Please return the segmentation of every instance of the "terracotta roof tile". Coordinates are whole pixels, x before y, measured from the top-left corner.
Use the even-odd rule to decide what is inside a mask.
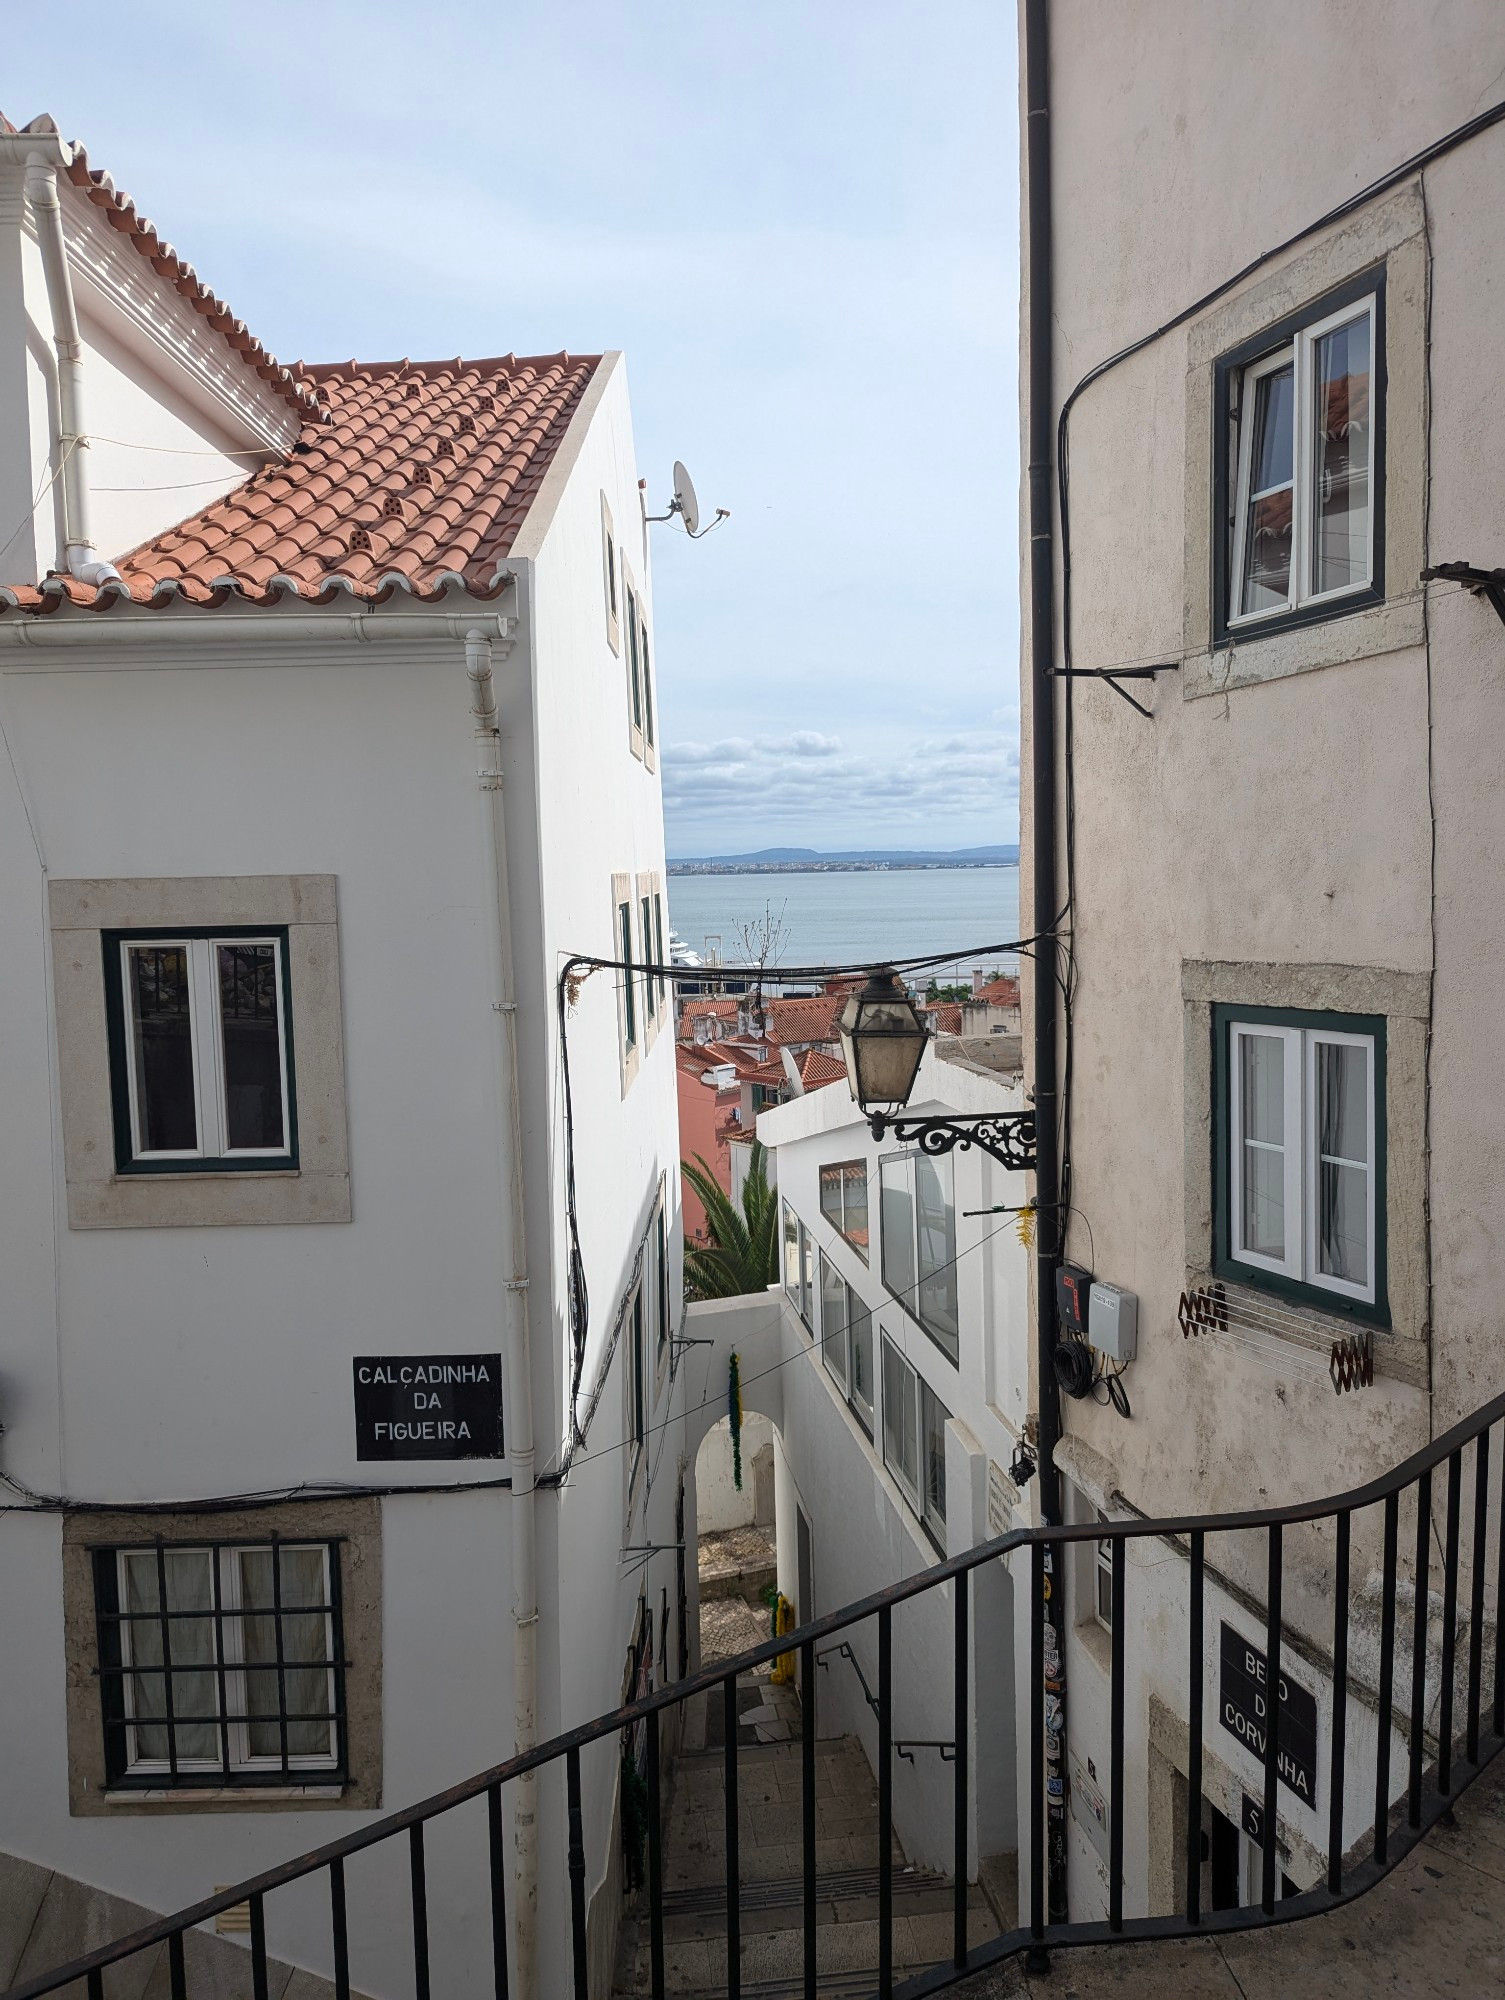
[[[775,998],[769,1003],[770,1039],[779,1046],[819,1042],[835,1042],[837,1035],[836,1022],[847,996],[839,992],[799,998]]]
[[[1002,975],[989,982],[977,990],[971,997],[976,1002],[1003,1007],[1011,1007],[1019,1005],[1019,982],[1014,976]]]
[[[802,1085],[808,1091],[834,1083],[847,1081],[847,1073],[844,1063],[819,1049],[811,1049],[804,1052],[798,1060]]]
[[[457,575],[472,596],[493,597],[503,588],[496,576],[601,357],[560,355],[470,362],[351,364],[305,369],[302,378],[317,385],[328,423],[309,423],[286,461],[263,468],[231,493],[128,555],[116,559],[131,601],[162,609],[180,592],[196,601],[237,594],[270,604],[290,590],[313,603],[326,603],[344,586],[357,598],[380,604],[399,591],[432,599]],[[78,604],[102,601],[92,587],[54,576],[39,588],[14,588],[1,603],[30,611],[50,611],[64,594]],[[476,435],[462,438],[460,460],[440,456],[421,479],[437,426],[457,414],[472,419]],[[521,405],[532,413],[525,444],[502,455],[464,449],[509,424]],[[400,511],[388,513],[385,504],[394,478],[403,488]],[[121,594],[121,585],[106,584],[104,603]]]

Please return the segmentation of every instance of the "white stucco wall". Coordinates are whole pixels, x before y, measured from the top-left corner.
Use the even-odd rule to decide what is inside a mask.
[[[5,654],[0,663],[0,905],[10,944],[0,963],[0,1092],[7,1106],[0,1226],[12,1336],[0,1376],[6,1467],[39,1492],[124,1502],[200,1497],[322,1482],[402,1486],[496,1476],[504,1465],[363,1464],[354,1457],[352,1354],[492,1351],[505,1344],[496,1219],[505,1194],[492,1081],[496,1039],[481,812],[463,647],[457,642],[281,643],[273,610],[262,642],[117,648]],[[70,1231],[61,1173],[45,903],[47,877],[305,874],[336,877],[353,1218],[347,1225]],[[663,871],[659,782],[629,752],[626,727],[588,729],[623,673],[603,638],[599,502],[605,477],[619,522],[637,505],[624,381],[608,371],[607,396],[583,417],[519,572],[517,642],[497,659],[518,1010],[538,1472],[557,1472],[570,1434],[555,972],[570,950],[609,952],[611,871]],[[496,1761],[512,1743],[510,1500],[496,1492],[384,1502],[384,1808],[395,1808]],[[8,1628],[26,1636],[4,1738],[0,1846],[163,1910],[361,1823],[347,1810],[74,1820],[68,1815],[55,1519],[11,1522],[0,1550]],[[672,1395],[667,1363],[655,1370],[653,1424],[628,1515],[626,1347],[618,1343],[596,1419],[564,1487],[539,1494],[540,1735],[616,1706],[641,1591],[659,1621],[662,1588],[675,1604],[675,1497],[681,1446],[666,1426]],[[571,1022],[582,1252],[593,1312],[585,1388],[596,1380],[633,1256],[661,1184],[667,1192],[671,1301],[679,1301],[677,1130],[668,1029],[622,1097],[610,974],[599,974]],[[431,1861],[435,1985],[460,1983],[476,1935],[483,1832],[434,1832],[434,1852],[467,1849],[454,1874]],[[408,1949],[402,1854],[352,1873],[352,1919],[372,1990],[388,1990]],[[562,1771],[541,1784],[541,1993],[560,1984],[566,1951]],[[314,1893],[268,1907],[268,1948],[296,1964],[326,1965],[327,1914]],[[588,1889],[609,1876],[616,1748],[586,1757]],[[645,1566],[626,1545],[657,1545]]]

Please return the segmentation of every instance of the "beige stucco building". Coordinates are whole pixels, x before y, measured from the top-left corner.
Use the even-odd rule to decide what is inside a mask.
[[[1057,851],[1073,977],[1064,1021],[1067,1259],[1138,1295],[1138,1353],[1121,1378],[1133,1410],[1067,1397],[1059,1464],[1073,1517],[1249,1508],[1344,1490],[1387,1469],[1505,1387],[1499,1300],[1505,1285],[1505,1100],[1497,1081],[1505,859],[1505,611],[1429,567],[1505,564],[1505,325],[1499,228],[1505,125],[1482,118],[1505,92],[1505,12],[1483,0],[1443,8],[1278,0],[1257,10],[1186,0],[1103,7],[1059,0],[1049,11],[1055,413],[1066,404],[1067,505],[1056,518],[1056,669],[1163,668],[1120,684],[1150,711],[1140,716],[1102,678],[1057,678]],[[1184,1566],[1172,1545],[1142,1544],[1128,1566],[1129,1910],[1155,1905],[1180,1867],[1170,1809],[1185,1766]],[[1067,1593],[1071,1918],[1097,1914],[1106,1837],[1086,1773],[1107,1751],[1107,1642],[1087,1558]],[[1326,1759],[1332,1549],[1313,1533],[1287,1546],[1288,1661],[1317,1704],[1317,1771]],[[1225,1725],[1208,1678],[1208,1864],[1242,1868],[1240,1791],[1257,1796],[1258,1761]],[[1214,1557],[1222,1600],[1209,1619],[1258,1634],[1262,1549],[1225,1538]],[[1326,1804],[1281,1790],[1281,1864],[1300,1887],[1315,1879],[1326,1837]],[[1354,1646],[1360,1679],[1379,1521],[1354,1517]],[[1025,870],[1041,834],[1025,804]]]

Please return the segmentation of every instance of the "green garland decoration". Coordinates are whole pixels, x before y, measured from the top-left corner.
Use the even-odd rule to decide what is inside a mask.
[[[732,1446],[734,1487],[739,1492],[743,1489],[743,1478],[741,1440],[743,1416],[740,1376],[739,1355],[733,1350],[729,1364],[729,1420]]]

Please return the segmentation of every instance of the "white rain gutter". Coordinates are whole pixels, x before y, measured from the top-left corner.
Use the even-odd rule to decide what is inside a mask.
[[[394,640],[464,640],[476,630],[488,641],[509,642],[515,630],[515,618],[506,614],[389,611],[289,613],[269,608],[254,612],[163,610],[64,611],[0,616],[0,647],[53,648],[91,647],[98,650],[134,644],[159,648],[181,644],[205,646],[236,638],[267,644],[301,643],[328,640],[375,642]]]
[[[55,163],[35,148],[26,157],[25,192],[33,213],[44,270],[56,355],[59,422],[56,455],[62,481],[64,529],[64,565],[69,576],[96,587],[120,577],[114,564],[99,561],[90,533],[87,458],[89,442],[83,419],[83,352],[69,270]]]
[[[507,1188],[499,1220],[499,1239],[505,1278],[507,1457],[509,1465],[514,1638],[514,1755],[535,1747],[537,1740],[536,1488],[521,1119],[518,1086],[517,1029],[499,715],[493,681],[491,637],[476,623],[464,635],[483,814],[483,845],[496,998],[491,1002],[500,1034],[494,1068],[499,1139]],[[528,1772],[515,1781],[513,1793],[515,1990],[518,2000],[535,2000],[537,1955],[538,1845],[536,1773]]]

